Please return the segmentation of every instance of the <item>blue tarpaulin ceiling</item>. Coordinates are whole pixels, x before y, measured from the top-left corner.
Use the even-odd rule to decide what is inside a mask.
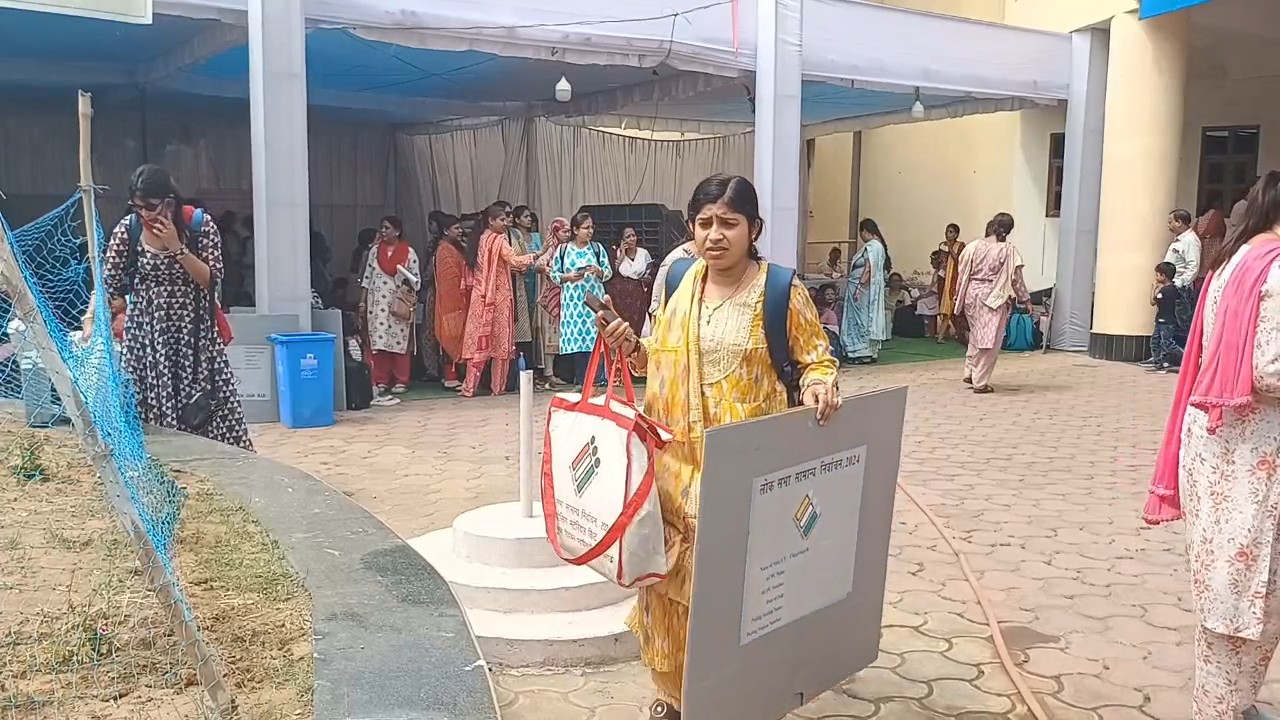
[[[1211,0],[1141,0],[1140,7],[1140,17],[1145,19],[1207,3]]]
[[[664,65],[654,68],[575,64],[544,60],[507,57],[476,51],[449,51],[409,47],[366,39],[346,29],[311,29],[306,42],[310,100],[313,106],[358,112],[371,121],[402,123],[435,122],[463,117],[526,114],[569,115],[554,100],[554,84],[563,74],[573,84],[575,100],[601,93],[618,93],[682,73]],[[157,15],[151,27],[0,8],[0,88],[26,94],[43,89],[52,92],[78,87],[99,92],[117,88],[131,92],[146,84],[153,97],[182,96],[195,103],[202,97],[248,98],[249,56],[244,38],[178,62],[183,46],[232,27],[213,20]],[[614,107],[592,111],[593,120],[615,125],[629,117],[666,123],[699,123],[728,129],[753,122],[754,100],[750,75],[739,78],[720,78],[679,97],[614,102]],[[913,92],[896,92],[817,82],[805,83],[802,112],[805,125],[891,115],[905,117],[916,98]],[[940,117],[966,113],[955,109],[967,102],[992,102],[1000,99],[922,90],[920,100]]]

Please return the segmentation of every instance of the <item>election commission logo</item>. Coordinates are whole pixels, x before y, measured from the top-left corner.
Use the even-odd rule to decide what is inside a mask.
[[[579,452],[571,463],[571,471],[575,492],[580,498],[596,476],[601,464],[596,438],[592,436]]]
[[[795,524],[802,538],[807,540],[813,532],[820,518],[821,514],[810,493],[806,493],[799,505],[794,515]]]

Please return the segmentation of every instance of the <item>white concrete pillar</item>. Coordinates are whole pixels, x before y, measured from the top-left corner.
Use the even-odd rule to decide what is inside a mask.
[[[255,281],[255,303],[257,313],[298,315],[300,331],[310,330],[310,249],[308,128],[305,45],[305,22],[302,0],[248,0]]]
[[[1050,339],[1052,349],[1078,352],[1086,351],[1089,347],[1097,253],[1109,45],[1108,32],[1098,29],[1087,29],[1072,33],[1072,63],[1066,127],[1063,188]]]
[[[755,84],[754,183],[760,196],[761,212],[767,226],[758,246],[766,259],[801,269],[803,260],[800,253],[801,193],[801,178],[803,138],[801,120],[802,67],[801,63],[802,21],[801,0],[757,0],[757,48]]]
[[[1188,59],[1189,14],[1175,13],[1140,22],[1136,13],[1124,13],[1111,20],[1099,217],[1097,267],[1090,355],[1104,360],[1133,361],[1145,358],[1153,319],[1149,293],[1155,266],[1163,257],[1171,238],[1166,226],[1168,214],[1175,206],[1184,117],[1184,101]]]

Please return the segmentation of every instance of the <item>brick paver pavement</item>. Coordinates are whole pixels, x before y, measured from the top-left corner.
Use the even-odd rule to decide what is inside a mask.
[[[1187,718],[1192,626],[1180,528],[1146,528],[1138,517],[1175,378],[1145,375],[1133,368],[1065,354],[1006,356],[995,373],[995,395],[975,396],[960,385],[956,362],[860,369],[843,380],[849,391],[904,384],[911,385],[900,478],[944,523],[966,555],[993,605],[1016,658],[1052,718]],[[254,428],[260,451],[312,472],[348,493],[406,538],[445,526],[463,510],[516,497],[516,400],[507,398],[407,403],[392,409],[344,415],[336,428],[292,433],[274,425]],[[1028,717],[1007,675],[999,665],[977,602],[952,556],[926,518],[899,493],[892,542],[881,657],[876,664],[795,714],[801,718]],[[611,720],[638,717],[652,695],[643,669],[634,664],[599,672],[508,675],[497,678],[505,717],[514,720]],[[1276,697],[1276,678],[1264,690],[1264,699]]]

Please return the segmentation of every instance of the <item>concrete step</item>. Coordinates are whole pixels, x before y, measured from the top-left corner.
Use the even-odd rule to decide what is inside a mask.
[[[462,605],[467,609],[510,613],[533,610],[544,613],[574,612],[599,608],[621,602],[631,596],[630,592],[608,581],[590,568],[571,566],[562,562],[554,567],[501,567],[476,563],[458,557],[454,552],[456,534],[446,528],[409,541],[409,545],[417,551],[449,582]]]
[[[634,598],[619,603],[585,611],[550,613],[526,612],[501,612],[467,609],[467,616],[479,643],[482,655],[491,666],[512,668],[532,667],[547,668],[573,668],[617,664],[639,658],[638,642],[623,623],[634,604]]]
[[[453,522],[453,551],[459,558],[473,563],[503,567],[533,568],[562,566],[563,562],[556,555],[546,538],[545,523],[540,506],[535,506],[535,518],[523,518],[517,502],[483,506],[459,515]]]

